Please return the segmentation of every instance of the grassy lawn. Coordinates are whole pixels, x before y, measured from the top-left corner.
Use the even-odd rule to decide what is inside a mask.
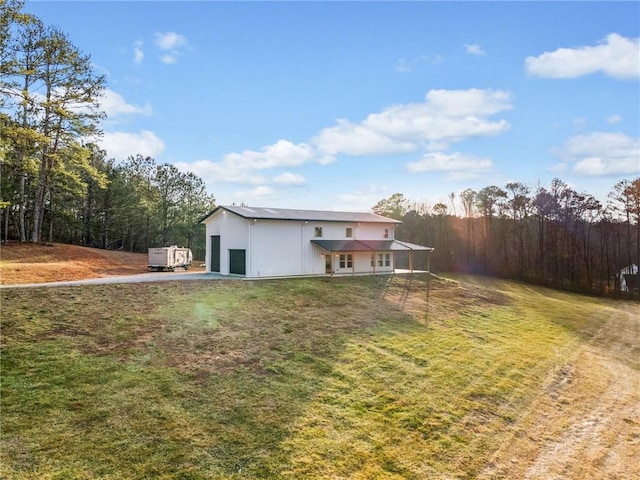
[[[0,477],[11,479],[56,478],[90,479],[161,478],[167,479],[354,478],[425,479],[475,478],[487,464],[500,439],[575,350],[594,336],[602,324],[602,315],[616,308],[616,303],[478,277],[429,280],[430,276],[398,276],[260,281],[169,282],[141,284],[2,290],[2,368]]]

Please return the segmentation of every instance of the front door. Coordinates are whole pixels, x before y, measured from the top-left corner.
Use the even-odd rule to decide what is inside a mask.
[[[326,254],[325,257],[325,273],[327,274],[331,274],[332,272],[332,255],[330,254]]]
[[[220,272],[220,236],[218,235],[216,236],[211,236],[211,246],[210,271],[218,273]]]

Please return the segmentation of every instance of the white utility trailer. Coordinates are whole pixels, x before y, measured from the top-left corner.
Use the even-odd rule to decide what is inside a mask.
[[[173,271],[177,268],[184,268],[186,271],[192,262],[192,253],[190,249],[179,247],[174,245],[174,246],[151,248],[148,249],[148,268],[151,270],[162,271],[166,270]]]

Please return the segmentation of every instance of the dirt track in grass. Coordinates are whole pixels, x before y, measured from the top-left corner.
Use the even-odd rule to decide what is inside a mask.
[[[484,480],[505,479],[548,480],[634,480],[640,478],[640,359],[640,305],[636,302],[618,302],[616,307],[596,313],[600,329],[574,353],[566,363],[557,366],[546,381],[545,387],[502,438],[491,461],[477,478]],[[409,313],[428,312],[427,317],[445,319],[456,315],[461,306],[482,308],[485,303],[501,304],[504,296],[498,288],[487,288],[473,282],[451,283],[417,295],[416,287],[421,286],[408,278],[396,281],[396,289],[388,292],[387,299]]]
[[[595,335],[564,364],[558,366],[547,381],[547,386],[521,416],[516,424],[504,437],[491,463],[479,477],[483,479],[570,480],[630,480],[640,478],[640,344],[640,305],[628,303],[602,317],[602,325]]]

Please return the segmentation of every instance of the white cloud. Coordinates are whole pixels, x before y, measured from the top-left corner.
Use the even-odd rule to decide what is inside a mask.
[[[163,55],[159,56],[160,61],[163,63],[168,65],[176,63],[177,59],[175,56],[168,54]]]
[[[479,56],[484,56],[487,54],[486,53],[479,44],[464,44],[465,49],[468,54]]]
[[[408,163],[406,166],[409,172],[413,173],[430,172],[447,172],[447,180],[459,180],[475,178],[492,170],[493,166],[492,160],[488,158],[479,157],[472,155],[467,155],[457,152],[449,154],[438,152],[425,154],[421,159],[415,162]]]
[[[280,140],[274,144],[264,147],[259,151],[254,151],[248,150],[241,153],[232,153],[225,155],[221,163],[226,167],[234,169],[260,169],[297,166],[304,164],[313,159],[314,155],[313,148],[309,145],[304,143],[300,144],[295,144],[286,140]]]
[[[375,130],[364,124],[355,124],[343,119],[339,119],[337,126],[323,129],[318,136],[313,139],[313,143],[324,153],[332,156],[341,153],[351,155],[374,155],[409,152],[417,148],[414,143],[401,140],[397,140],[390,137],[381,132]]]
[[[573,126],[574,130],[579,131],[584,129],[588,122],[586,118],[582,117],[579,117],[573,120]]]
[[[600,72],[617,79],[634,79],[640,77],[640,39],[627,38],[615,33],[611,33],[606,38],[604,42],[596,46],[586,46],[575,48],[561,48],[552,52],[546,52],[536,57],[527,57],[525,61],[526,69],[532,75],[549,78],[574,78]]]
[[[167,33],[155,33],[155,43],[157,47],[161,49],[164,52],[158,57],[162,63],[169,65],[177,62],[178,58],[183,54],[181,49],[188,46],[187,40],[184,36],[174,32],[169,32]]]
[[[210,184],[221,183],[234,183],[263,186],[269,183],[264,176],[255,173],[260,170],[297,167],[310,162],[325,164],[335,161],[338,155],[343,154],[354,156],[404,154],[420,149],[427,151],[446,150],[451,143],[475,137],[501,134],[511,127],[506,120],[493,121],[488,118],[511,108],[511,98],[509,92],[489,90],[472,89],[468,90],[432,90],[427,93],[424,102],[391,106],[378,113],[371,114],[357,124],[344,119],[338,120],[335,126],[323,129],[308,143],[295,144],[287,140],[282,140],[257,150],[229,153],[217,162],[207,160],[188,164],[188,168]],[[459,168],[476,173],[487,168],[487,160],[439,153],[434,153],[407,168],[424,171],[434,165],[439,154],[459,163],[464,159],[467,163]],[[275,183],[291,185],[305,183],[307,179],[290,171],[270,179]],[[449,171],[452,176],[455,169],[446,169],[440,165],[439,169]]]
[[[468,90],[432,90],[427,93],[425,102],[391,106],[379,113],[370,114],[365,120],[358,124],[339,119],[337,126],[324,129],[312,140],[320,152],[331,155],[341,154],[362,155],[405,153],[416,149],[421,142],[426,141],[436,145],[440,148],[446,148],[448,144],[479,136],[495,135],[509,130],[509,124],[504,120],[490,121],[488,117],[511,108],[509,92],[500,91],[472,89]]]
[[[224,156],[222,160],[218,162],[203,160],[191,163],[178,163],[180,169],[192,171],[205,180],[206,184],[227,183],[233,183],[249,185],[263,185],[269,182],[266,177],[255,173],[256,170],[263,170],[275,168],[283,168],[299,166],[314,159],[314,152],[312,147],[306,144],[294,144],[285,140],[280,140],[274,144],[264,147],[259,151],[246,150],[240,153],[231,153]],[[277,183],[285,183],[294,184],[305,180],[302,176],[291,173],[287,173],[274,178]]]
[[[108,157],[118,160],[124,160],[130,156],[139,154],[145,156],[155,157],[161,153],[165,147],[164,142],[152,132],[147,130],[143,130],[137,133],[123,132],[105,132],[102,137],[98,142],[103,149],[107,151]]]
[[[625,175],[640,175],[640,138],[635,138],[622,133],[594,132],[589,134],[575,136],[567,140],[564,145],[553,149],[552,153],[562,159],[562,163],[555,165],[552,169],[556,171],[565,171],[569,169],[578,174],[588,176]]]
[[[148,103],[143,106],[140,106],[128,103],[126,101],[120,94],[108,88],[104,92],[102,100],[100,103],[102,110],[111,118],[126,115],[152,115],[153,111],[152,106]]]
[[[616,114],[612,115],[607,118],[607,122],[610,124],[616,124],[622,121],[622,117],[620,115]]]
[[[187,45],[187,41],[184,36],[174,32],[169,32],[165,33],[155,33],[155,44],[160,48],[164,50],[174,50]]]
[[[260,185],[269,182],[264,176],[254,174],[251,170],[245,169],[231,168],[222,164],[221,162],[215,162],[207,160],[202,160],[190,163],[182,162],[177,162],[176,165],[181,171],[192,171],[204,180],[209,186],[218,183],[235,183],[249,185]]]
[[[136,41],[134,44],[134,63],[138,64],[142,64],[141,63],[144,57],[143,45],[143,41]]]
[[[306,184],[306,179],[302,175],[289,172],[285,172],[273,178],[275,183],[284,185],[297,186]]]
[[[434,56],[426,55],[420,55],[411,59],[403,58],[399,59],[397,63],[395,68],[397,72],[404,73],[408,73],[412,71],[416,68],[421,64],[427,63],[435,65],[444,61],[443,57],[439,55]]]

